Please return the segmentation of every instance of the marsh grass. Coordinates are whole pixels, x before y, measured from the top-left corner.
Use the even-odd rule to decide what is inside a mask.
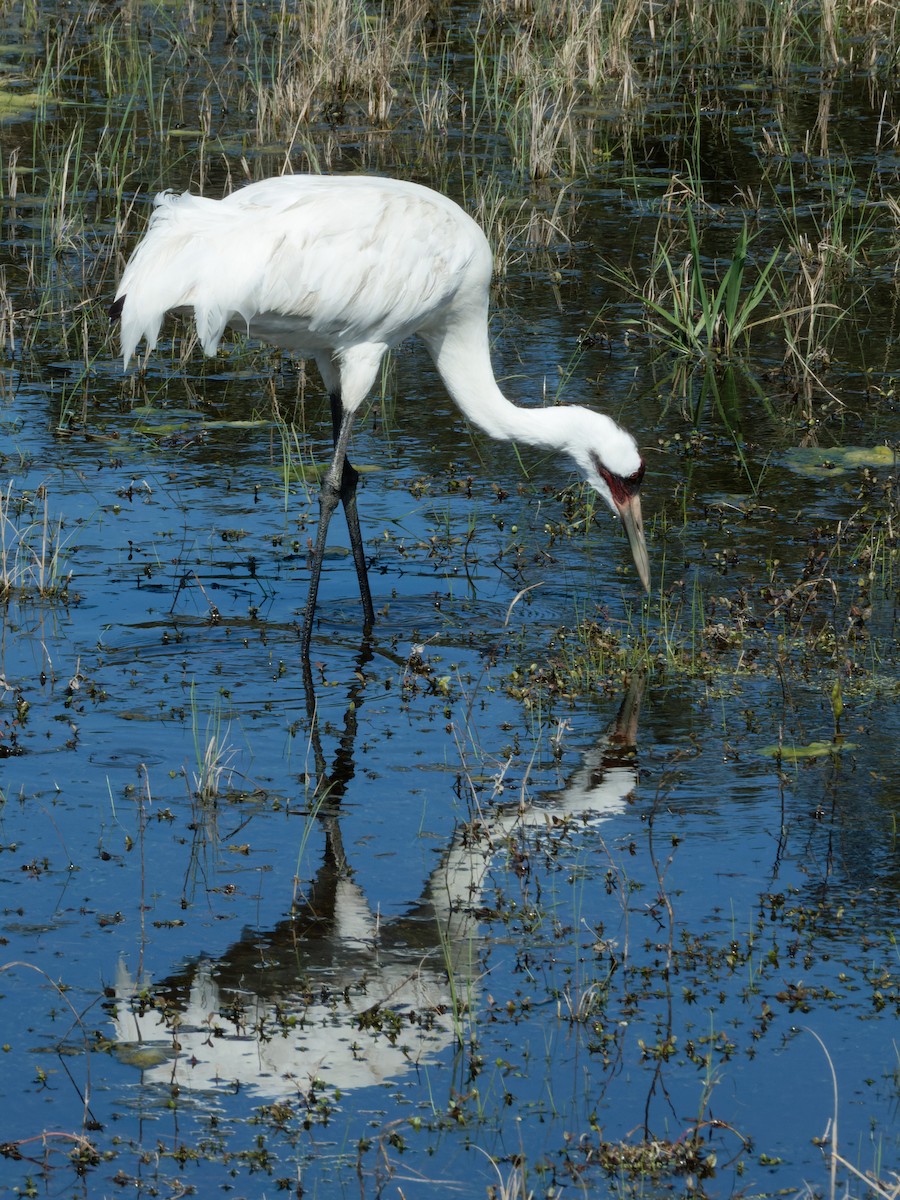
[[[190,692],[191,716],[197,768],[193,775],[194,793],[202,804],[210,805],[230,792],[236,769],[234,764],[239,751],[229,742],[230,723],[224,723],[221,711],[218,705],[206,721],[205,730],[201,731],[199,709],[195,687],[192,681]]]
[[[545,179],[556,173],[570,179],[584,168],[589,159],[581,144],[575,116],[575,98],[562,96],[552,84],[530,82],[523,90],[510,109],[506,125],[514,164],[523,175],[533,180]]]
[[[800,200],[792,168],[778,175],[782,186],[773,188],[778,215],[785,233],[788,254],[781,268],[781,290],[786,299],[783,326],[786,369],[804,386],[806,397],[811,398],[813,383],[827,393],[822,377],[834,353],[835,344],[843,325],[855,317],[856,310],[866,304],[872,276],[894,249],[878,228],[878,206],[873,199],[871,179],[863,191],[851,171],[841,176],[831,165],[815,197],[805,203]],[[780,195],[786,185],[789,202],[781,202]]]
[[[194,776],[194,785],[197,796],[204,803],[210,803],[218,799],[229,790],[234,772],[233,763],[236,756],[235,748],[223,740],[228,737],[229,729],[227,726],[223,732],[216,727],[210,732],[204,742],[198,745],[198,770]]]
[[[496,1185],[489,1186],[488,1191],[489,1200],[533,1200],[534,1192],[527,1184],[527,1167],[524,1161],[517,1165],[513,1165],[505,1175],[498,1161],[490,1155],[481,1147],[476,1145],[475,1148],[488,1159],[496,1175]],[[522,1155],[521,1159],[526,1160],[526,1156]]]
[[[760,266],[752,279],[748,280],[748,255],[750,240],[746,224],[739,230],[730,259],[718,285],[705,282],[702,271],[699,241],[690,208],[685,208],[690,248],[684,267],[678,275],[673,271],[671,261],[664,251],[662,257],[670,283],[677,316],[674,325],[688,349],[733,358],[740,348],[747,345],[755,323],[752,319],[769,294],[769,279],[778,254],[777,250]],[[666,318],[665,308],[654,306],[658,316]]]
[[[661,203],[652,256],[639,276],[633,268],[607,263],[607,278],[641,309],[641,318],[626,318],[674,359],[673,376],[682,375],[681,391],[694,393],[688,408],[695,425],[705,411],[717,415],[733,438],[747,478],[753,483],[741,445],[741,421],[732,404],[735,370],[743,374],[742,391],[752,391],[771,419],[776,411],[748,367],[750,352],[769,360],[774,347],[780,347],[782,376],[803,403],[802,414],[807,424],[814,423],[816,403],[841,404],[827,378],[831,362],[850,343],[868,305],[870,291],[886,281],[897,242],[883,217],[891,205],[877,201],[872,175],[863,187],[848,168],[843,174],[830,165],[821,183],[800,185],[785,142],[785,161],[765,168],[760,189],[735,196],[739,223],[729,250],[722,253],[723,227],[720,214],[707,203],[693,164],[682,179],[676,176]],[[700,386],[685,384],[693,371],[699,373]]]
[[[745,219],[735,236],[732,251],[723,268],[709,267],[695,213],[696,186],[681,187],[676,181],[657,228],[654,249],[644,283],[639,283],[629,271],[610,265],[609,276],[646,310],[641,325],[651,337],[670,350],[702,364],[732,362],[745,354],[754,330],[777,319],[771,313],[775,267],[781,255],[778,247],[756,263],[750,253],[753,239]]]
[[[63,517],[51,519],[48,490],[42,487],[37,493],[14,493],[14,482],[10,480],[4,491],[0,490],[0,599],[67,600],[72,571],[65,572],[65,544]]]
[[[275,417],[275,425],[278,432],[281,452],[280,457],[284,507],[286,512],[296,502],[293,498],[295,485],[299,483],[303,491],[304,501],[308,507],[312,503],[313,497],[310,482],[315,483],[322,472],[322,465],[316,461],[308,434],[293,422],[288,420],[276,408]]]
[[[251,29],[254,42],[252,90],[255,104],[257,136],[264,143],[276,138],[294,138],[301,127],[317,116],[341,116],[351,106],[372,125],[380,128],[388,122],[397,93],[396,81],[415,50],[426,6],[414,0],[399,4],[370,7],[356,0],[320,0],[291,12],[283,8],[278,19],[279,36],[274,42]]]
[[[487,174],[473,178],[470,187],[469,202],[472,214],[486,232],[493,250],[495,273],[500,284],[526,252],[524,246],[532,228],[533,214],[527,201],[523,199],[511,200],[503,182],[497,175]]]

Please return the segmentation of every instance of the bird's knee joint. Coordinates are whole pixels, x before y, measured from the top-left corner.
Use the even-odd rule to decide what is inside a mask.
[[[334,479],[330,476],[326,475],[321,486],[319,497],[321,504],[334,508],[340,500],[342,491],[341,482]]]

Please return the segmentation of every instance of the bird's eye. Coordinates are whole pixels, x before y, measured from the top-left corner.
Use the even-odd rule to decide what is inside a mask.
[[[629,496],[634,495],[640,488],[645,472],[645,463],[641,461],[639,468],[629,476],[622,479],[622,483]]]
[[[592,453],[592,457],[596,470],[606,483],[616,503],[620,505],[635,495],[639,490],[645,471],[645,465],[642,460],[636,471],[625,477],[615,474],[605,467],[597,455]]]

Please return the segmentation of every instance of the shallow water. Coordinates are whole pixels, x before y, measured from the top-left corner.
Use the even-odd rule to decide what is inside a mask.
[[[55,260],[39,181],[4,206],[9,291],[22,330],[1,371],[7,547],[21,539],[21,578],[3,613],[0,859],[3,1187],[65,1195],[158,1194],[483,1195],[523,1167],[535,1195],[634,1191],[721,1195],[829,1190],[826,1138],[838,1104],[837,1148],[853,1166],[888,1180],[898,1168],[896,666],[896,476],[893,466],[802,472],[792,454],[802,442],[868,447],[897,441],[895,283],[885,258],[873,256],[868,306],[833,337],[825,385],[798,399],[774,340],[757,343],[743,370],[720,378],[718,406],[701,369],[687,374],[627,324],[639,308],[606,280],[609,257],[645,269],[676,150],[654,139],[682,133],[663,96],[645,111],[643,178],[634,183],[627,155],[569,183],[579,205],[569,246],[525,254],[504,276],[493,320],[497,371],[516,400],[548,395],[605,407],[634,429],[649,464],[643,497],[655,592],[642,600],[620,531],[578,491],[567,464],[492,443],[465,428],[419,348],[403,347],[354,437],[377,629],[362,646],[356,581],[338,521],[322,581],[309,688],[298,652],[316,488],[282,472],[292,420],[304,465],[328,460],[328,406],[298,366],[236,346],[211,363],[162,347],[142,379],[124,377],[97,319],[86,387],[75,339],[64,347],[53,313],[35,314],[28,255],[58,264],[60,296],[107,258],[115,230],[108,214]],[[734,186],[758,186],[768,101],[734,86],[715,92],[729,114],[701,155],[727,255],[743,215]],[[893,150],[872,151],[873,101],[857,80],[833,106],[832,145],[889,184],[897,172]],[[51,531],[58,521],[64,591],[37,596],[45,497]],[[821,112],[818,81],[797,79],[781,110],[784,128],[804,132]],[[3,151],[29,157],[35,126],[27,116],[0,128]],[[836,155],[802,160],[802,203],[812,204]],[[129,227],[139,228],[172,146],[141,179]],[[401,128],[370,167],[403,173]],[[63,106],[45,114],[47,140],[62,143],[73,117]],[[771,210],[758,212],[760,260],[779,237]],[[449,135],[446,168],[459,195],[459,135]],[[187,183],[194,169],[188,153],[165,182]],[[841,1167],[838,1186],[861,1196],[866,1186]],[[834,680],[843,687],[839,745],[835,743]]]

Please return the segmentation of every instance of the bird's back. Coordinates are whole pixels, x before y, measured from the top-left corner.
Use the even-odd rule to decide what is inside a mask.
[[[380,178],[298,175],[270,179],[244,187],[220,201],[165,192],[157,196],[148,231],[126,267],[117,294],[123,354],[127,362],[142,336],[152,349],[166,311],[193,308],[203,350],[213,354],[228,323],[278,345],[309,356],[345,350],[361,344],[388,345],[451,318],[454,311],[486,310],[492,255],[478,225],[450,199],[417,184]]]

